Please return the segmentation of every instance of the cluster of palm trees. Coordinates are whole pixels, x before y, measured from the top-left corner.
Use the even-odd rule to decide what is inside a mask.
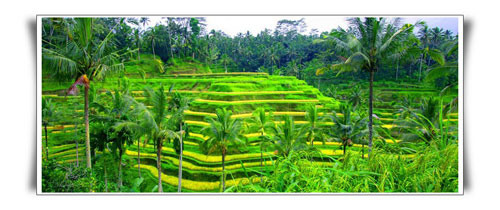
[[[397,25],[400,20],[397,18],[390,22],[383,18],[370,18],[368,17],[363,19],[359,18],[347,18],[350,25],[347,31],[341,28],[334,30],[329,34],[315,41],[318,43],[323,42],[327,42],[331,43],[341,61],[330,66],[317,69],[316,75],[320,75],[329,70],[336,71],[338,75],[344,72],[349,72],[363,70],[369,74],[369,111],[368,115],[369,121],[369,143],[368,141],[369,152],[372,148],[373,130],[373,89],[374,75],[382,65],[382,61],[386,58],[400,58],[404,56],[416,55],[420,55],[420,63],[419,82],[422,68],[422,63],[426,58],[429,67],[431,59],[441,65],[445,65],[445,57],[440,50],[436,48],[443,34],[442,29],[436,28],[430,33],[428,28],[424,22],[420,21],[413,25],[408,23],[398,29]],[[409,44],[416,39],[413,33],[414,26],[424,26],[419,32],[421,40],[423,44],[419,45]],[[451,37],[451,32],[447,30],[446,34]],[[457,43],[453,39],[451,43]]]
[[[209,138],[200,145],[200,149],[207,154],[217,153],[221,155],[222,165],[222,190],[225,191],[225,156],[230,152],[239,152],[243,148],[247,146],[248,140],[242,136],[242,132],[259,132],[258,143],[260,150],[260,175],[261,183],[263,180],[263,153],[270,148],[274,149],[276,155],[286,158],[294,152],[300,151],[304,151],[312,154],[318,151],[314,146],[314,142],[321,142],[332,141],[341,142],[345,154],[347,146],[351,146],[353,142],[363,144],[366,140],[367,126],[366,117],[356,111],[355,107],[343,105],[339,113],[334,112],[331,116],[319,112],[316,106],[310,105],[307,109],[305,117],[308,122],[301,126],[295,123],[293,117],[288,115],[283,116],[281,121],[275,122],[272,111],[267,112],[263,108],[259,108],[252,113],[252,117],[244,121],[232,117],[232,111],[224,109],[217,109],[215,118],[206,118],[210,124],[202,130],[202,133]],[[335,123],[334,126],[328,127],[322,125],[329,121]]]

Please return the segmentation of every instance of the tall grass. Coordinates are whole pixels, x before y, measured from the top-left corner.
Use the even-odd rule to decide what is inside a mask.
[[[397,156],[384,156],[382,151],[374,150],[370,159],[364,158],[349,152],[341,159],[330,159],[334,162],[333,166],[327,166],[308,161],[307,153],[294,153],[285,158],[279,158],[274,165],[274,174],[265,174],[266,178],[264,182],[244,186],[240,185],[230,188],[226,191],[239,192],[363,192],[458,192],[458,147],[455,143],[440,149],[433,147],[429,147],[417,152],[415,158],[401,158]]]

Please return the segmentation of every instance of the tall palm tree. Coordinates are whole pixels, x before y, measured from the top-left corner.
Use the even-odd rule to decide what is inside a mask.
[[[160,85],[159,89],[155,91],[152,89],[147,87],[144,89],[144,93],[147,99],[147,103],[152,106],[151,110],[141,103],[137,103],[134,105],[137,112],[136,116],[138,117],[136,122],[124,122],[116,124],[116,129],[119,130],[125,127],[129,127],[144,135],[148,139],[152,140],[156,148],[157,156],[158,184],[158,192],[163,192],[161,176],[161,154],[164,141],[169,141],[180,137],[176,130],[176,126],[180,116],[183,114],[179,111],[170,111],[166,108],[168,104],[167,100],[167,96],[162,85]]]
[[[112,125],[118,122],[125,121],[130,121],[133,113],[131,108],[133,104],[132,98],[129,94],[129,90],[130,84],[127,78],[123,78],[118,81],[117,88],[114,89],[114,93],[109,91],[105,93],[111,98],[111,104],[107,106],[105,102],[101,103],[95,101],[91,103],[91,106],[95,107],[104,114],[102,117],[96,117],[97,121],[102,121],[108,124]],[[113,127],[107,128],[106,133],[110,134],[106,137],[111,145],[111,149],[114,155],[117,154],[118,160],[118,188],[120,189],[122,185],[122,159],[123,153],[126,149],[126,146],[132,144],[134,137],[133,130],[129,129],[120,129],[118,130]]]
[[[173,144],[174,148],[176,152],[179,156],[179,161],[178,182],[178,192],[181,192],[182,188],[182,174],[183,152],[183,140],[189,138],[189,127],[185,124],[184,120],[184,116],[182,113],[188,108],[189,104],[192,100],[192,99],[184,96],[176,92],[172,94],[172,91],[169,91],[171,97],[168,108],[170,111],[174,111],[181,114],[178,115],[178,121],[173,123],[177,126],[175,130],[179,132],[179,138],[174,139]]]
[[[227,72],[227,66],[231,61],[232,63],[232,59],[226,54],[223,54],[220,58],[220,62],[224,65],[225,71],[226,74]]]
[[[138,57],[139,62],[140,60],[140,42],[141,40],[140,35],[140,31],[141,30],[137,29],[135,30],[134,31],[134,35],[136,43],[136,44],[138,51],[137,53]]]
[[[148,32],[149,38],[151,41],[152,51],[154,58],[154,60],[156,60],[155,49],[155,42],[157,34],[155,33],[157,33],[155,27],[151,27],[149,33]]]
[[[224,109],[216,109],[216,119],[208,118],[210,125],[202,129],[202,133],[209,138],[200,145],[201,150],[207,152],[205,153],[210,154],[216,151],[220,151],[222,158],[222,191],[225,191],[225,157],[230,149],[236,149],[245,143],[240,137],[240,133],[241,123],[239,119],[231,119],[232,111]]]
[[[124,66],[120,58],[121,57],[113,47],[113,30],[110,30],[103,40],[99,40],[94,36],[93,24],[94,18],[75,18],[76,23],[67,47],[61,47],[50,43],[46,43],[46,47],[42,47],[42,70],[51,72],[54,78],[60,80],[66,80],[77,79],[68,90],[68,94],[75,94],[77,89],[77,85],[84,85],[84,118],[85,122],[87,167],[91,169],[91,162],[89,128],[89,111],[88,107],[89,103],[88,97],[88,93],[91,82],[95,79],[103,79],[105,75],[111,71],[119,71],[124,70]],[[118,23],[113,27],[117,27]]]
[[[42,124],[44,128],[45,134],[45,143],[46,159],[49,160],[49,153],[48,138],[48,134],[47,127],[50,123],[54,121],[57,115],[55,107],[51,100],[52,99],[42,98]]]
[[[261,177],[261,183],[263,180],[263,150],[267,147],[272,144],[272,142],[270,138],[266,133],[271,133],[274,127],[273,116],[272,112],[270,112],[267,116],[264,109],[263,108],[259,108],[252,113],[252,118],[249,119],[249,123],[246,125],[250,125],[250,129],[253,130],[257,130],[260,134],[260,143],[259,141],[260,149],[260,155]]]
[[[369,82],[369,153],[372,149],[373,127],[373,88],[374,74],[378,71],[380,62],[385,58],[390,56],[394,51],[393,41],[397,40],[399,35],[403,33],[411,32],[415,25],[407,24],[398,29],[395,26],[398,18],[392,24],[387,22],[385,18],[374,18],[368,17],[363,20],[359,18],[349,18],[347,19],[350,24],[350,31],[340,30],[333,31],[329,36],[319,41],[331,41],[338,50],[346,55],[346,59],[341,59],[340,63],[334,64],[328,68],[322,68],[317,70],[316,75],[322,74],[327,70],[338,70],[338,74],[345,72],[363,70],[369,73],[370,77]]]
[[[151,20],[147,17],[141,17],[139,20],[139,24],[140,22],[143,26],[143,30],[145,30],[145,25],[149,23],[150,21]]]

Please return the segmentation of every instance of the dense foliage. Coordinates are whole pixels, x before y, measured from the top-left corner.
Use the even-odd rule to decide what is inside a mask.
[[[274,30],[266,29],[257,34],[241,33],[232,37],[221,31],[206,31],[206,20],[200,17],[168,17],[150,27],[148,17],[127,18],[42,18],[42,105],[43,147],[42,186],[44,192],[340,192],[458,192],[458,36],[439,28],[430,28],[423,22],[404,24],[397,18],[349,18],[349,28],[337,28],[327,32],[313,31],[307,35],[305,20],[279,20]],[[83,90],[83,98],[77,94]]]

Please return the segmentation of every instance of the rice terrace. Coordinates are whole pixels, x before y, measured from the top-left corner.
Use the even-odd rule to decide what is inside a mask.
[[[41,34],[41,135],[38,143],[42,165],[42,192],[141,193],[373,193],[459,193],[459,169],[459,34],[445,25],[433,26],[432,16],[414,21],[404,17],[336,17],[346,25],[331,24],[326,31],[315,30],[307,17],[284,17],[275,24],[273,29],[262,28],[259,32],[242,31],[236,35],[210,26],[211,17],[76,17],[42,17]],[[457,17],[446,17],[451,25],[459,25]]]

